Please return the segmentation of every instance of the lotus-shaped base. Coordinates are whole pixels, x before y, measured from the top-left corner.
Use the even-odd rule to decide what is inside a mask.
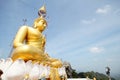
[[[0,59],[0,68],[3,72],[2,76],[1,76],[3,80],[38,80],[44,78],[51,80],[54,80],[49,78],[53,77],[66,76],[65,68],[64,67],[58,68],[54,69],[56,68],[51,68],[51,67],[36,63],[33,64],[31,60],[30,60],[26,62],[24,60],[20,59],[17,60],[13,62],[11,58],[9,58],[5,60],[4,59]],[[54,72],[58,72],[58,74],[56,73]]]

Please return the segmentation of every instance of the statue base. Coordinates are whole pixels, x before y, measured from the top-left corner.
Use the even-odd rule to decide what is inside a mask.
[[[0,68],[3,72],[3,74],[1,76],[2,79],[5,80],[67,80],[65,69],[64,67],[58,68],[52,68],[52,67],[41,64],[35,63],[33,64],[31,60],[30,60],[26,62],[24,60],[20,59],[17,60],[13,62],[14,61],[10,58],[9,58],[5,60],[4,59],[0,59]],[[61,79],[60,75],[61,76],[65,76],[64,79]]]

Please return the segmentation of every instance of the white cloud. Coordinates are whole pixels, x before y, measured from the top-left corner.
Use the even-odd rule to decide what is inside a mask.
[[[97,20],[93,18],[94,19],[88,20],[82,20],[81,22],[85,24],[91,24],[95,22]]]
[[[98,8],[96,11],[96,13],[101,14],[106,14],[110,12],[111,10],[111,6],[110,5],[106,5],[102,8]]]
[[[97,47],[93,47],[89,49],[91,53],[101,53],[103,50],[103,48]]]

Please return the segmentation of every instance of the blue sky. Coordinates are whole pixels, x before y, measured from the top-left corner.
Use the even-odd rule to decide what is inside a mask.
[[[64,61],[70,62],[73,68],[80,72],[85,71],[93,71],[105,73],[105,67],[108,66],[111,68],[111,74],[120,74],[120,69],[119,71],[120,65],[120,34],[120,1],[118,0],[0,0],[0,53],[0,58],[4,58],[5,59],[9,57],[12,47],[12,41],[17,31],[23,24],[23,19],[27,19],[26,25],[30,26],[34,25],[33,24],[34,19],[38,17],[37,13],[39,8],[45,3],[46,4],[47,12],[47,16],[48,26],[44,33],[45,34],[47,39],[46,48],[46,52],[52,57],[60,59]]]

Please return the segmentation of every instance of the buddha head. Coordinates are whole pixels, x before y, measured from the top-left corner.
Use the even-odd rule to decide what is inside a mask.
[[[47,21],[45,20],[46,14],[46,9],[44,4],[39,10],[38,12],[39,18],[37,18],[34,22],[34,27],[38,29],[39,31],[43,31],[46,27],[47,25]]]
[[[44,31],[44,30],[47,26],[47,22],[44,17],[40,16],[42,17],[40,17],[36,19],[35,18],[34,24],[34,28],[38,29],[40,31]]]

